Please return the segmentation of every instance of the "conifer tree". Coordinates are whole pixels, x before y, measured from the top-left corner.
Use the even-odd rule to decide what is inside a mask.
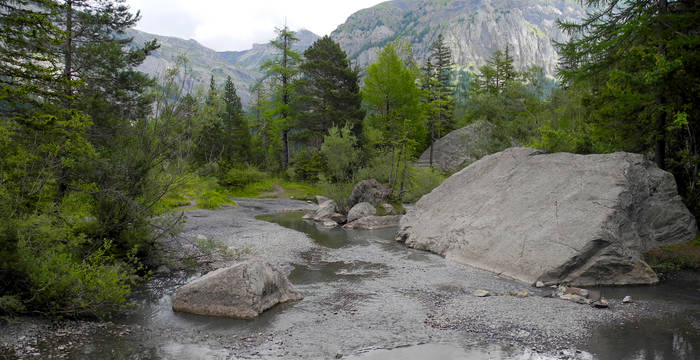
[[[231,163],[243,163],[249,160],[250,156],[250,135],[247,123],[243,113],[241,101],[237,94],[231,77],[228,76],[225,83],[223,97],[224,109],[221,115],[226,133],[227,151],[224,157]]]
[[[352,69],[345,53],[329,36],[324,36],[309,47],[304,53],[305,60],[300,66],[300,77],[296,85],[298,95],[296,105],[299,112],[299,127],[309,132],[309,145],[318,149],[329,129],[334,126],[342,127],[347,123],[357,138],[362,134],[362,121],[364,117],[364,112],[361,108],[362,97],[359,90],[359,76],[358,71]]]
[[[595,136],[603,147],[598,151],[611,151],[622,150],[640,152],[653,152],[656,165],[674,172],[680,191],[696,214],[700,207],[700,193],[698,189],[700,154],[697,135],[700,130],[700,111],[696,104],[700,80],[699,60],[700,39],[698,32],[700,21],[700,3],[692,0],[636,0],[632,1],[600,0],[585,0],[584,4],[592,10],[581,22],[560,22],[560,26],[572,36],[569,42],[558,44],[562,59],[559,74],[567,85],[586,84],[593,96],[589,100],[592,110],[591,118]]]
[[[454,92],[454,88],[450,81],[450,73],[453,65],[449,48],[445,44],[441,33],[431,47],[431,52],[424,69],[424,82],[423,86],[427,97],[428,114],[426,118],[428,122],[430,155],[429,161],[431,167],[433,164],[433,143],[454,128],[454,115],[455,101],[453,96]]]
[[[269,43],[276,49],[277,53],[275,58],[265,62],[262,67],[268,76],[274,79],[275,83],[273,107],[278,118],[281,137],[281,161],[282,169],[286,170],[290,161],[289,142],[289,133],[293,125],[293,112],[292,101],[294,84],[294,80],[298,73],[298,67],[302,57],[292,49],[293,44],[299,40],[296,36],[294,31],[291,31],[286,25],[282,28],[276,28],[277,37]]]

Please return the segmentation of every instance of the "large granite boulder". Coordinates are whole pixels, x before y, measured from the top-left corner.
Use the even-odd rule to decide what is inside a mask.
[[[362,202],[367,202],[375,206],[376,206],[385,201],[389,195],[390,189],[380,183],[375,179],[371,179],[367,180],[362,180],[356,184],[348,200],[350,207]]]
[[[371,204],[367,202],[360,202],[351,208],[347,215],[347,222],[351,222],[363,217],[369,216],[376,215],[376,208]]]
[[[643,260],[642,254],[663,244],[674,244],[694,239],[697,231],[695,219],[680,200],[673,176],[638,154],[618,153],[599,155],[578,155],[566,153],[546,154],[539,150],[524,148],[512,148],[485,157],[447,179],[444,183],[422,198],[402,219],[397,239],[414,248],[432,251],[452,260],[494,272],[529,283],[588,285],[650,284],[658,281],[656,274]]]
[[[329,199],[321,203],[315,211],[311,213],[311,218],[316,221],[320,221],[321,222],[325,220],[329,220],[337,211],[337,206],[335,201]]]
[[[454,172],[488,154],[487,145],[493,126],[486,122],[478,121],[476,122],[451,132],[434,142],[432,147],[433,159],[433,165],[442,171],[448,173]],[[431,149],[429,146],[422,154],[416,164],[419,166],[426,167],[430,166],[430,157]]]
[[[211,272],[183,286],[177,291],[173,304],[173,311],[193,313],[195,314],[247,319],[256,317],[265,310],[277,304],[304,298],[289,282],[281,272],[269,263],[258,259],[252,259],[226,268],[222,268]]]

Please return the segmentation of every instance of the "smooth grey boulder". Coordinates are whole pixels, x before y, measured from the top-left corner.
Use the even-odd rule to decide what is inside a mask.
[[[347,222],[349,223],[363,217],[375,215],[376,213],[376,208],[371,204],[367,202],[360,202],[351,208],[347,215]]]
[[[488,154],[487,145],[493,129],[492,125],[483,121],[478,121],[464,127],[451,132],[434,142],[432,146],[433,158],[433,166],[446,173],[451,173],[461,169],[465,166]],[[416,164],[422,167],[426,167],[430,166],[430,155],[431,149],[429,146],[422,154]]]
[[[393,215],[391,216],[367,216],[348,223],[342,227],[346,229],[371,230],[381,229],[393,227],[398,227],[402,215]]]
[[[362,180],[355,185],[351,194],[348,200],[350,207],[362,202],[367,202],[375,206],[386,200],[391,190],[374,179],[370,179],[368,180]]]
[[[316,209],[311,218],[316,221],[322,221],[330,219],[333,214],[337,212],[337,206],[334,200],[327,200],[320,204],[318,209]]]
[[[177,291],[172,306],[174,311],[214,316],[249,319],[257,316],[264,311],[279,303],[300,300],[304,297],[292,286],[284,275],[276,268],[267,262],[257,259],[251,259],[226,268],[222,268],[211,272],[183,286]]]
[[[539,282],[547,285],[563,283],[582,286],[599,285],[649,284],[658,282],[657,274],[643,261],[642,254],[663,244],[676,244],[694,239],[697,232],[695,219],[682,202],[678,194],[673,176],[638,154],[622,153],[595,155],[578,155],[567,153],[546,154],[542,151],[528,148],[511,148],[502,152],[487,156],[455,174],[419,201],[402,219],[397,239],[410,247],[432,251],[454,261],[494,272],[532,284]]]
[[[325,202],[332,199],[329,198],[321,195],[317,195],[315,196],[317,204],[320,205]]]

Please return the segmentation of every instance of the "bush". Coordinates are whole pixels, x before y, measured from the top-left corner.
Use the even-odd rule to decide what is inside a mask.
[[[309,151],[303,150],[296,155],[293,163],[294,169],[293,178],[298,181],[317,182],[319,179],[319,174],[324,172],[327,170],[325,161],[320,152],[316,151],[310,153]]]
[[[216,209],[225,204],[235,204],[227,195],[222,193],[215,190],[206,190],[200,196],[198,204],[200,208],[207,209]]]
[[[219,177],[219,182],[222,186],[226,186],[234,188],[242,188],[249,184],[259,182],[267,178],[267,174],[252,167],[242,168],[235,167],[227,170],[223,175]]]
[[[336,182],[343,182],[352,178],[352,167],[359,157],[359,152],[355,147],[357,141],[356,137],[352,134],[352,129],[347,123],[341,130],[336,127],[329,128],[329,135],[324,136],[324,141],[321,147],[321,153],[326,159],[327,172],[326,173],[331,181]]]
[[[346,213],[350,210],[349,208],[350,204],[348,200],[352,191],[354,187],[354,182],[346,183],[333,183],[323,179],[319,184],[319,185],[322,190],[323,194],[329,198],[335,201],[338,208],[340,212]]]
[[[409,186],[407,191],[402,198],[403,202],[412,203],[418,201],[422,196],[432,191],[436,187],[440,185],[446,178],[438,171],[431,168],[424,168],[412,166],[409,166]]]
[[[123,261],[117,261],[115,257],[109,254],[113,251],[111,241],[106,241],[94,251],[89,250],[95,244],[82,234],[74,234],[68,228],[55,225],[48,216],[33,216],[15,223],[17,242],[15,261],[16,270],[30,285],[21,293],[10,293],[3,298],[2,311],[23,311],[9,297],[22,297],[24,305],[36,312],[56,316],[105,318],[121,311],[129,306],[130,285],[139,267]]]

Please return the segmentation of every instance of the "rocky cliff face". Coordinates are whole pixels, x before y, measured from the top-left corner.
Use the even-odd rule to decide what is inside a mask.
[[[452,52],[454,63],[473,72],[488,59],[494,51],[504,49],[508,46],[518,68],[533,64],[542,66],[548,74],[554,74],[558,57],[552,41],[563,41],[568,38],[557,28],[556,19],[580,19],[586,12],[576,1],[566,0],[444,0],[440,1],[420,0],[397,0],[387,2],[359,11],[348,18],[346,22],[338,27],[331,35],[351,57],[362,66],[372,63],[376,58],[377,52],[390,41],[401,39],[412,43],[416,60],[423,62],[429,52],[429,47],[441,33]]]
[[[357,12],[351,16],[330,35],[362,69],[377,59],[376,55],[383,46],[396,39],[402,39],[412,43],[416,60],[422,63],[429,53],[429,48],[439,34],[443,35],[453,54],[453,60],[462,70],[475,71],[497,50],[502,50],[508,46],[518,68],[533,64],[542,66],[549,75],[554,74],[558,57],[552,41],[564,41],[567,37],[556,27],[556,19],[576,19],[583,16],[584,10],[575,0],[394,0]],[[232,77],[244,105],[251,101],[250,86],[263,76],[258,68],[276,52],[269,44],[255,44],[252,49],[241,51],[217,52],[194,41],[150,34],[132,29],[128,35],[134,37],[136,45],[155,38],[162,46],[138,69],[152,75],[156,75],[173,66],[178,55],[186,55],[190,61],[192,74],[195,80],[192,87],[208,86],[209,76],[213,74],[220,85],[228,75]],[[297,36],[300,40],[293,48],[301,53],[320,37],[304,29],[297,31]]]

